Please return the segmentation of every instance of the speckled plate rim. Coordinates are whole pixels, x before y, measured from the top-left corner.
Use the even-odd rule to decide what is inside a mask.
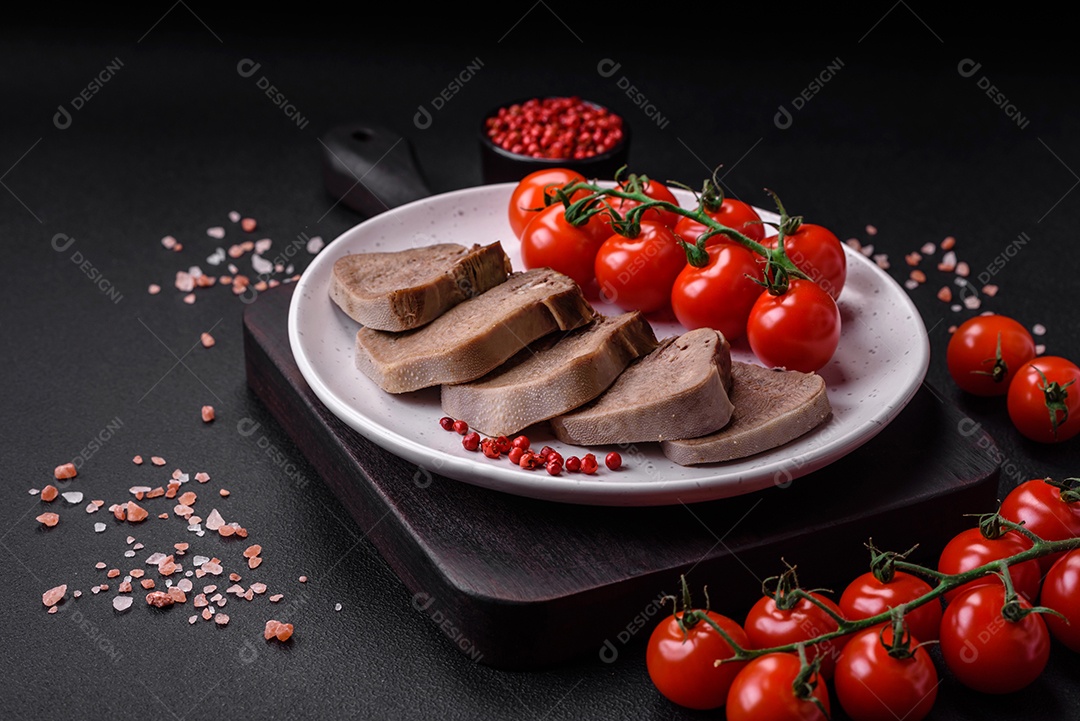
[[[847,455],[879,434],[909,403],[925,378],[931,352],[926,330],[917,308],[899,284],[867,257],[845,245],[849,269],[848,282],[839,300],[845,325],[840,348],[831,365],[823,369],[835,413],[824,425],[780,448],[739,461],[686,468],[668,461],[656,443],[594,449],[599,458],[609,450],[620,450],[628,464],[616,474],[603,469],[596,475],[531,473],[462,449],[456,438],[438,428],[437,419],[442,415],[437,394],[405,400],[385,393],[353,368],[354,378],[345,382],[371,385],[364,391],[380,394],[397,417],[380,416],[369,404],[347,399],[334,369],[317,349],[320,333],[341,333],[343,315],[328,297],[329,280],[333,262],[344,253],[396,249],[437,242],[483,242],[482,233],[469,240],[455,237],[481,225],[493,225],[516,270],[521,268],[516,239],[498,213],[508,200],[513,182],[460,189],[418,200],[380,214],[349,229],[320,251],[297,282],[287,318],[290,346],[301,373],[315,394],[335,416],[376,444],[418,466],[415,474],[402,482],[431,483],[435,475],[508,493],[556,502],[608,506],[651,506],[695,503],[740,495],[772,486],[784,486]],[[871,411],[849,412],[843,400],[863,378],[855,374],[857,356],[847,339],[858,338],[874,390],[857,404],[872,403]],[[411,221],[418,229],[409,240],[373,248],[376,234],[395,225],[407,227]],[[456,230],[433,234],[428,215],[459,208]],[[676,324],[653,323],[659,336],[681,332]],[[886,313],[896,324],[879,323],[877,331],[868,319]],[[748,350],[734,348],[733,358],[754,361]],[[466,206],[479,215],[483,206],[488,217],[469,218]],[[679,191],[680,203],[693,203],[691,194]],[[392,426],[411,423],[404,433]],[[339,339],[352,349],[353,338]],[[762,210],[765,219],[775,219],[775,215]],[[596,305],[602,313],[617,310]]]

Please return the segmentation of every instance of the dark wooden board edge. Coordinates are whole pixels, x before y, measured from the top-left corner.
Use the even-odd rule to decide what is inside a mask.
[[[248,383],[335,493],[412,595],[416,611],[427,613],[457,648],[483,663],[502,668],[529,669],[548,667],[591,652],[607,658],[624,644],[641,641],[642,616],[658,612],[658,596],[675,591],[679,574],[687,572],[713,589],[723,586],[724,605],[736,612],[756,600],[760,589],[749,569],[778,568],[779,559],[797,563],[804,578],[813,578],[816,586],[840,583],[851,569],[865,566],[865,549],[853,540],[873,538],[884,547],[904,548],[941,539],[967,525],[962,513],[985,509],[996,498],[998,467],[988,462],[974,465],[964,482],[929,489],[906,499],[894,493],[892,502],[872,513],[815,521],[811,535],[790,529],[786,534],[710,544],[708,528],[697,529],[708,549],[697,558],[664,561],[662,548],[653,566],[568,593],[544,596],[535,589],[517,589],[504,595],[470,588],[426,542],[402,489],[416,489],[417,467],[378,448],[333,416],[304,383],[279,329],[268,335],[261,326],[268,320],[284,327],[290,293],[266,294],[244,312],[244,344]],[[486,503],[506,504],[506,512],[559,513],[560,504],[521,499],[435,477],[423,481],[455,488]],[[787,492],[779,487],[755,494],[763,499]],[[599,518],[618,510],[594,509],[590,512]],[[873,483],[873,468],[869,468],[865,482]]]

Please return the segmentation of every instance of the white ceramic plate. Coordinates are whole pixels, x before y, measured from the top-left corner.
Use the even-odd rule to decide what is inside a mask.
[[[328,296],[332,264],[345,254],[368,251],[391,251],[451,241],[465,245],[501,241],[516,269],[522,269],[518,244],[509,227],[506,210],[513,183],[469,188],[426,198],[375,216],[341,235],[315,258],[298,282],[288,316],[291,350],[307,383],[332,413],[375,443],[425,469],[415,479],[427,483],[434,474],[504,492],[553,501],[595,505],[636,506],[699,502],[748,493],[774,484],[785,485],[850,453],[880,432],[911,400],[924,378],[929,360],[929,343],[921,317],[903,289],[873,262],[848,247],[848,277],[840,299],[843,331],[838,352],[822,372],[834,413],[824,425],[783,447],[742,460],[689,468],[669,462],[656,443],[593,449],[602,464],[595,476],[566,473],[554,477],[541,470],[529,472],[463,449],[459,435],[442,430],[437,421],[442,415],[438,388],[400,395],[387,394],[354,367],[354,338],[359,325],[338,309]],[[549,444],[567,456],[583,452],[558,442],[545,427],[539,425],[527,431],[535,446]],[[652,321],[657,337],[676,335],[685,330],[674,321],[659,319]],[[608,449],[621,451],[625,467],[617,472],[608,471],[601,462]],[[735,343],[731,353],[736,360],[755,361],[747,346]],[[689,193],[680,193],[680,202],[689,207],[694,201]],[[618,309],[596,303],[599,312],[616,313]]]

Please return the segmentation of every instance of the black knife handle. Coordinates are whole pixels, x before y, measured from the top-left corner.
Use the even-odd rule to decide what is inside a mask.
[[[325,187],[332,197],[366,217],[370,217],[406,203],[431,195],[411,144],[406,138],[386,128],[368,124],[354,124],[334,127],[321,138]]]

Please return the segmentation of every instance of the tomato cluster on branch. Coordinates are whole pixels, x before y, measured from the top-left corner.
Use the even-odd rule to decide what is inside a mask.
[[[650,639],[647,655],[649,675],[660,692],[674,703],[695,708],[724,708],[727,718],[828,719],[830,691],[848,716],[858,721],[887,718],[924,719],[933,709],[940,675],[925,646],[939,642],[946,670],[962,684],[985,694],[1011,693],[1029,686],[1045,669],[1054,639],[1075,652],[1080,648],[1080,479],[1034,479],[1009,492],[997,511],[981,515],[977,525],[957,534],[944,548],[935,569],[907,561],[909,553],[882,552],[870,542],[871,570],[849,582],[837,604],[826,591],[801,589],[792,566],[763,585],[763,594],[742,623],[709,610],[692,608],[684,579],[684,606],[659,624]]]
[[[687,330],[711,326],[731,341],[745,337],[755,355],[765,365],[809,372],[820,370],[833,357],[840,340],[841,318],[836,302],[846,281],[846,254],[838,238],[825,228],[788,215],[778,197],[769,190],[781,217],[770,232],[755,209],[740,200],[724,197],[717,177],[706,179],[693,208],[682,207],[669,185],[643,175],[616,176],[613,184],[600,185],[571,170],[542,170],[525,177],[514,189],[509,208],[510,224],[521,243],[521,258],[526,268],[550,267],[570,277],[604,301],[623,309],[652,314],[670,311]]]

